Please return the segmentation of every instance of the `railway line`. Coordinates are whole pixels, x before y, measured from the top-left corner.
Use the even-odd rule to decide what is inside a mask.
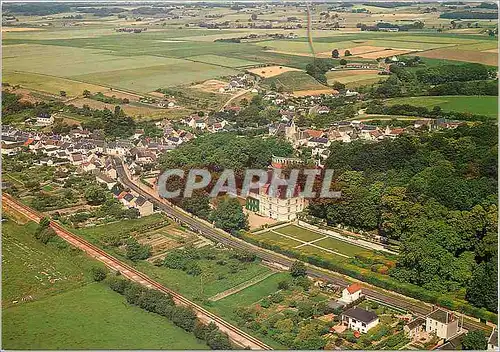
[[[227,333],[231,340],[243,348],[247,347],[258,350],[268,350],[272,349],[271,347],[212,313],[174,291],[153,280],[143,273],[137,270],[131,266],[117,259],[98,247],[67,230],[55,221],[51,221],[50,226],[58,235],[72,245],[81,249],[91,256],[102,262],[111,269],[118,271],[125,277],[149,288],[156,289],[164,293],[171,295],[175,303],[179,304],[192,308],[196,313],[199,319],[205,323],[214,322],[219,328],[223,332]],[[2,202],[4,207],[12,209],[24,215],[33,221],[38,222],[45,216],[18,201],[8,194],[2,193]]]
[[[121,183],[150,201],[159,209],[175,220],[188,226],[193,230],[210,239],[230,247],[243,250],[254,253],[263,260],[284,266],[290,267],[295,260],[268,250],[267,250],[231,236],[213,228],[212,226],[201,220],[178,209],[156,195],[143,189],[130,180],[119,157],[114,157],[116,170]],[[378,300],[420,316],[424,316],[428,314],[433,310],[433,306],[424,302],[408,298],[398,294],[391,294],[382,292],[370,288],[365,285],[363,288],[363,292],[367,298]],[[319,268],[308,266],[308,276],[327,281],[339,286],[344,287],[348,286],[351,282],[337,274],[331,273]],[[465,317],[463,327],[469,330],[482,330],[490,334],[492,327],[480,322]]]

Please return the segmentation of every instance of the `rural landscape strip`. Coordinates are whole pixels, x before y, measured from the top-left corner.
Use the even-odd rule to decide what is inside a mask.
[[[227,234],[222,234],[220,229],[215,229],[193,215],[188,215],[170,205],[151,192],[145,190],[130,179],[124,166],[122,160],[118,157],[114,157],[115,166],[118,174],[119,179],[123,184],[152,202],[161,210],[178,222],[182,222],[195,231],[210,239],[231,247],[248,251],[254,253],[262,259],[272,263],[276,263],[286,267],[291,267],[294,260],[282,255],[261,248]],[[364,288],[363,292],[368,298],[382,301],[399,308],[410,311],[420,316],[424,316],[430,313],[433,309],[432,305],[395,293],[389,294],[380,288]],[[326,270],[308,265],[308,275],[312,277],[329,281],[342,287],[346,287],[351,283],[338,274],[335,274]],[[489,333],[492,328],[471,318],[464,319],[464,325],[465,329],[482,330]]]
[[[67,230],[56,222],[51,221],[50,225],[56,234],[72,245],[86,252],[86,253],[100,261],[110,268],[119,272],[125,277],[133,281],[152,289],[156,289],[160,291],[171,295],[176,303],[187,306],[193,309],[201,320],[207,324],[213,321],[219,328],[222,332],[227,333],[231,341],[243,347],[248,347],[259,350],[270,350],[271,348],[256,338],[225,321],[221,318],[185,298],[181,295],[169,289],[145,275],[131,266],[120,261],[101,249]],[[38,223],[43,217],[34,210],[16,200],[10,195],[3,193],[2,198],[3,204],[21,213],[33,221]]]

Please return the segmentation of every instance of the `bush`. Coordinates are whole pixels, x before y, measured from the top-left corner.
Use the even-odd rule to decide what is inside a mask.
[[[187,331],[193,331],[195,326],[196,320],[196,315],[193,310],[187,307],[183,306],[174,306],[173,309],[171,318],[173,323]]]
[[[124,293],[128,286],[130,282],[130,281],[127,280],[120,277],[113,277],[109,280],[108,284],[112,290],[121,294],[125,294]]]
[[[280,281],[279,281],[277,286],[279,290],[285,290],[289,289],[290,285],[290,282],[287,280],[282,280]]]
[[[102,281],[106,278],[107,274],[107,270],[104,268],[100,266],[99,267],[95,267],[91,268],[91,274],[94,281],[98,282]]]
[[[135,238],[131,237],[127,240],[126,249],[126,256],[133,261],[143,260],[148,258],[152,255],[152,250],[151,246],[147,245],[141,245]]]
[[[282,302],[284,298],[282,294],[278,292],[273,294],[272,294],[270,298],[273,303],[278,303]]]

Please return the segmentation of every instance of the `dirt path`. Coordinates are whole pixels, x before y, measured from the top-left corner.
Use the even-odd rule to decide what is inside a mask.
[[[211,301],[217,301],[239,292],[262,281],[276,273],[277,272],[273,271],[272,272],[264,274],[265,275],[259,275],[241,284],[229,289],[209,298],[208,300]]]
[[[249,89],[246,89],[241,91],[234,95],[224,104],[220,110],[220,111],[224,111],[225,108],[235,99],[251,91],[253,88]]]

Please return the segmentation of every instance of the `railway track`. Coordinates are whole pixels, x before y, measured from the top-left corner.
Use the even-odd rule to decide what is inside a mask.
[[[178,209],[164,200],[138,186],[130,180],[125,170],[122,162],[120,158],[114,156],[115,166],[121,183],[150,201],[170,217],[188,226],[193,230],[210,239],[230,247],[247,251],[254,253],[263,260],[273,263],[279,264],[283,266],[290,267],[294,261],[294,259],[269,251],[229,235],[225,235],[220,232],[201,220]],[[365,285],[363,288],[363,293],[368,298],[381,301],[420,316],[428,315],[433,309],[433,305],[396,294],[391,294],[382,292],[370,288]],[[325,270],[309,266],[307,273],[311,277],[331,282],[342,287],[346,287],[352,282],[333,273],[329,273]],[[482,330],[490,334],[492,328],[485,324],[465,317],[464,322],[464,328],[471,330]]]
[[[55,221],[51,221],[50,226],[56,233],[59,236],[74,246],[83,250],[88,254],[100,261],[113,270],[119,271],[124,277],[141,284],[149,288],[156,289],[164,293],[171,295],[176,303],[192,308],[200,319],[205,323],[213,322],[218,326],[220,330],[228,334],[232,341],[243,347],[247,347],[258,350],[268,350],[273,349],[256,338],[227,322],[221,318],[172,290],[155,281],[133,267],[117,259],[98,247],[67,230]],[[2,198],[3,206],[18,211],[30,219],[38,223],[44,216],[36,211],[18,201],[8,194],[3,193]]]

